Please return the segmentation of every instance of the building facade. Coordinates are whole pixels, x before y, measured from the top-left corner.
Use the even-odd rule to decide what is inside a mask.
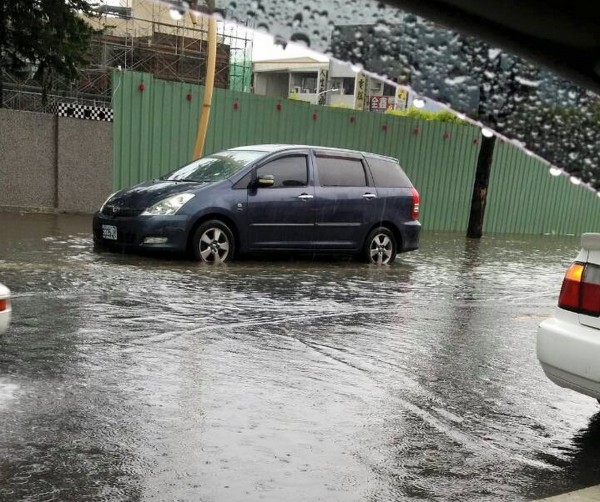
[[[253,62],[253,93],[261,95],[304,101],[314,104],[382,112],[391,109],[404,109],[410,105],[409,95],[402,87],[390,85],[384,81],[355,71],[351,66],[332,60],[324,62],[308,57],[302,57],[277,60],[259,61]]]

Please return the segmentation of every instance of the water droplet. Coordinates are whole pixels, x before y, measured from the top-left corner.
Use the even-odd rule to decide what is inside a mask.
[[[263,33],[269,33],[270,31],[269,27],[267,24],[263,23],[259,23],[256,28],[257,31]]]
[[[301,45],[305,45],[306,47],[310,47],[310,39],[306,34],[299,32],[297,33],[293,33],[290,38],[291,41],[297,43]]]

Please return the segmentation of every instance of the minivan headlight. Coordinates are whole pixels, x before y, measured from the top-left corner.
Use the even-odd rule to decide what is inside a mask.
[[[114,192],[105,200],[100,209],[101,213],[103,211],[105,206],[109,201],[112,197],[118,193],[118,191],[117,191],[115,192]]]
[[[143,216],[168,215],[173,215],[177,213],[182,206],[195,196],[194,194],[188,193],[182,193],[162,200],[150,207],[140,214]]]

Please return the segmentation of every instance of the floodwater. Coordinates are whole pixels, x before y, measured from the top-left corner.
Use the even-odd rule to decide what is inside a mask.
[[[0,241],[0,280],[13,290],[13,326],[0,340],[0,500],[52,501],[76,500],[295,501],[480,501],[529,500],[600,483],[600,408],[594,400],[560,388],[545,379],[535,357],[536,325],[552,312],[565,268],[578,249],[578,238],[496,236],[474,243],[457,234],[424,233],[420,251],[400,256],[392,267],[376,267],[345,260],[247,260],[223,266],[206,266],[183,260],[93,252],[89,216],[3,214]]]

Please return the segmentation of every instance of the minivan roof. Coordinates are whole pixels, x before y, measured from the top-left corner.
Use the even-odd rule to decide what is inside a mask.
[[[268,153],[295,148],[315,149],[336,152],[341,152],[359,154],[370,157],[392,160],[396,162],[399,162],[397,158],[382,155],[374,153],[348,149],[311,145],[278,144],[262,144],[258,145],[250,145],[231,148],[228,150],[245,150],[260,151]]]

